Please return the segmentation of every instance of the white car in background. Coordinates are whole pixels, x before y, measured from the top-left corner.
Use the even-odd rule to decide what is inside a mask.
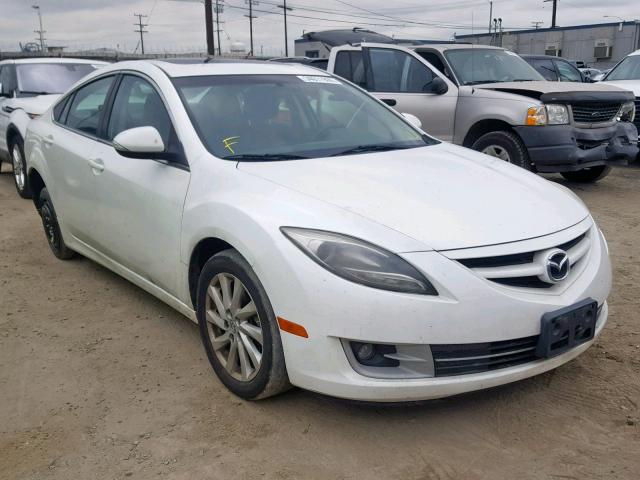
[[[373,401],[405,401],[441,397],[517,381],[557,367],[586,351],[607,321],[611,271],[606,241],[583,203],[565,188],[501,160],[431,138],[418,128],[415,117],[404,117],[345,80],[306,66],[263,62],[242,63],[174,64],[158,61],[120,63],[97,71],[58,101],[54,108],[29,125],[26,145],[30,183],[51,250],[58,258],[69,259],[77,252],[113,270],[198,322],[202,340],[212,367],[224,385],[242,398],[255,399],[274,395],[293,385],[334,396]]]
[[[636,107],[636,113],[634,122],[640,133],[640,50],[637,50],[626,57],[621,61],[603,78],[602,82],[615,85],[626,90],[633,91],[636,97],[635,101]]]
[[[28,183],[25,176],[26,172],[23,147],[27,124],[32,119],[47,111],[57,98],[80,79],[107,63],[67,58],[29,58],[31,59],[7,60],[0,62],[0,165],[5,161],[12,164],[17,192],[24,198],[29,198],[30,194]]]

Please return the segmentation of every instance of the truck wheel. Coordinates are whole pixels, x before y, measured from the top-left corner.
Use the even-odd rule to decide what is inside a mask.
[[[605,177],[609,174],[611,170],[611,166],[596,166],[572,172],[562,172],[561,175],[566,179],[573,182],[586,183],[592,183],[600,180]]]
[[[24,144],[22,138],[16,135],[11,141],[9,145],[9,150],[12,162],[14,179],[14,183],[18,194],[23,198],[28,199],[32,197],[28,183],[26,163],[24,152]]]
[[[479,151],[530,171],[534,170],[528,155],[527,149],[519,137],[515,133],[508,131],[496,131],[485,134],[473,143],[472,149]]]

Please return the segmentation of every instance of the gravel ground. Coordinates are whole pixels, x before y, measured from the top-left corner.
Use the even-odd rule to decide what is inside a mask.
[[[241,401],[227,392],[212,373],[201,345],[196,326],[151,296],[86,258],[61,263],[49,251],[33,203],[17,198],[6,164],[0,182],[0,479],[326,479],[351,478],[416,479],[640,479],[640,289],[640,169],[620,169],[596,186],[569,185],[588,204],[609,240],[615,271],[609,323],[596,345],[579,358],[552,372],[500,388],[436,401],[400,406],[362,405],[295,390],[274,399],[255,403]]]

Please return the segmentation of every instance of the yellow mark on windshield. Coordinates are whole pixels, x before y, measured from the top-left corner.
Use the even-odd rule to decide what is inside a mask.
[[[238,143],[239,136],[231,136],[233,137],[228,137],[224,139],[223,140],[224,147],[228,149],[232,154],[236,154],[232,147],[234,145]]]

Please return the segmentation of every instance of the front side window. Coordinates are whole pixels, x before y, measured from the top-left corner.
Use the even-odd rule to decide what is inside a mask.
[[[70,128],[77,130],[90,135],[96,136],[98,132],[98,128],[106,99],[110,88],[113,81],[113,77],[108,77],[95,81],[77,90],[74,95],[69,107],[64,124]]]
[[[220,158],[243,160],[313,158],[347,154],[421,147],[438,142],[422,134],[368,95],[337,79],[325,76],[265,75],[218,75],[212,76],[177,78],[174,83],[201,139],[209,151]]]
[[[344,78],[361,87],[365,88],[366,85],[363,60],[361,51],[342,51],[337,53],[334,69],[334,73]]]
[[[60,94],[65,92],[75,83],[96,69],[95,65],[89,64],[51,63],[29,63],[17,65],[17,74],[18,92],[20,96],[27,96],[47,94]]]
[[[564,82],[582,82],[582,77],[579,70],[567,63],[562,61],[555,62],[559,72],[560,80]]]
[[[606,80],[640,80],[640,55],[627,56],[624,60],[623,60],[607,75]]]
[[[523,59],[515,53],[506,50],[482,48],[475,48],[453,49],[445,51],[445,56],[453,69],[456,76],[463,85],[473,85],[487,83],[516,82],[525,81],[539,81],[544,79],[538,72]]]
[[[535,59],[532,61],[532,65],[538,73],[540,73],[546,80],[551,81],[558,81],[558,76],[553,63],[551,59]]]
[[[371,71],[373,79],[373,86],[372,91],[380,92],[399,93],[427,93],[431,92],[431,86],[434,76],[432,72],[426,66],[411,55],[403,51],[388,49],[370,48]]]

